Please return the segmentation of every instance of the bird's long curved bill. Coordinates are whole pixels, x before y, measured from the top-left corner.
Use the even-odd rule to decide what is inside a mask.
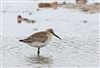
[[[53,35],[60,39],[61,41],[62,39],[60,37],[53,33]]]

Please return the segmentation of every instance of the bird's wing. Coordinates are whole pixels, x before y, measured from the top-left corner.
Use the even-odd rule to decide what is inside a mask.
[[[25,41],[30,43],[35,42],[39,42],[44,43],[48,38],[47,34],[45,33],[47,32],[40,32],[33,34],[27,38],[23,40],[25,40]]]

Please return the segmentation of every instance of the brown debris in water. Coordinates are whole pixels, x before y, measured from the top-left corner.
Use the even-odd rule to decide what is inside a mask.
[[[70,3],[66,3],[65,1],[61,3],[56,2],[46,3],[39,3],[39,6],[38,4],[39,8],[50,8],[57,9],[59,7],[63,7],[67,9],[70,9],[79,10],[86,13],[93,13],[100,12],[100,3],[99,2],[92,4],[86,4],[86,2],[83,4],[79,4],[75,3],[77,4]],[[38,9],[37,11],[39,11]]]
[[[58,3],[57,2],[54,2],[50,3],[39,3],[38,7],[39,5],[39,8],[50,8],[57,9]]]

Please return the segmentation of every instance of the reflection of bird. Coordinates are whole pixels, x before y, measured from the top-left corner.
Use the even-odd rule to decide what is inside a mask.
[[[37,47],[38,49],[37,53],[38,55],[39,57],[40,55],[39,56],[40,53],[40,48],[43,47],[49,43],[51,39],[51,35],[52,37],[53,35],[60,39],[61,41],[61,38],[55,34],[53,30],[52,29],[48,29],[45,31],[43,31],[35,33],[30,36],[29,37],[22,40],[18,40],[20,41],[28,44],[33,47]]]
[[[34,20],[30,20],[26,18],[24,18],[20,15],[18,15],[17,18],[17,22],[20,23],[23,21],[26,21],[28,23],[34,23],[35,21]]]

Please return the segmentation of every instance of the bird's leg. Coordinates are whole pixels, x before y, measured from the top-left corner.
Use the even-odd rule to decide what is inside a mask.
[[[40,56],[40,47],[38,47],[38,51],[37,52],[38,56]]]

